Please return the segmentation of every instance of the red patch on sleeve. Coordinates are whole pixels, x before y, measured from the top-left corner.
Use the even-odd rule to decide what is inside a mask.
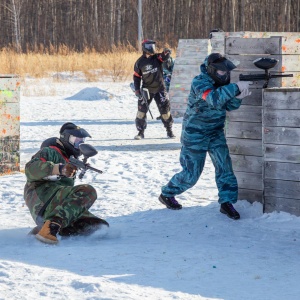
[[[202,98],[205,102],[207,97],[207,96],[211,91],[211,89],[206,90],[203,94]]]
[[[141,78],[143,76],[140,75],[136,72],[134,72],[134,76]]]
[[[46,159],[44,158],[40,158],[41,161],[46,162]]]

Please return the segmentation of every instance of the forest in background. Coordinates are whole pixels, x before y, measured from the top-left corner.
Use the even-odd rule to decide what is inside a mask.
[[[138,48],[138,0],[0,0],[0,24],[1,28],[0,43],[0,48],[11,48],[24,53],[43,50],[50,54],[56,52],[62,45],[79,52],[87,48],[100,52],[109,51],[116,45],[129,45]],[[142,15],[143,37],[158,41],[158,45],[168,45],[175,48],[179,39],[195,39],[208,38],[211,29],[220,28],[226,31],[244,31],[299,32],[300,26],[300,0],[162,0],[142,0]]]

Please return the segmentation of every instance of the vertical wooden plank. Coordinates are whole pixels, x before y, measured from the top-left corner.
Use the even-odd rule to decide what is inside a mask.
[[[20,79],[12,75],[0,75],[0,174],[5,174],[16,171],[19,171],[19,155],[20,133]]]

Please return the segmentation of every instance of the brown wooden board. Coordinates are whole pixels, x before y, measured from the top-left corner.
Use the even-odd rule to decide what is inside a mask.
[[[250,38],[230,37],[226,37],[225,40],[225,53],[231,55],[236,54],[240,55],[245,54],[272,55],[277,54],[281,54],[281,37],[259,38]]]
[[[253,156],[239,155],[235,155],[231,154],[231,157],[234,171],[237,172],[242,172],[253,173],[262,174],[263,162],[263,161],[262,157]]]
[[[264,108],[273,110],[278,109],[287,109],[300,110],[300,88],[282,88],[278,89],[265,89],[263,92],[264,104]]]
[[[265,144],[264,147],[264,160],[267,161],[273,161],[281,162],[294,163],[299,164],[300,162],[300,155],[299,146],[282,145],[270,144]]]
[[[275,197],[300,200],[300,182],[298,181],[277,180],[271,179],[265,179],[264,182],[264,188],[265,194],[264,192],[265,197]]]
[[[232,122],[228,120],[226,120],[225,129],[226,133],[226,137],[238,138],[247,139],[252,139],[261,140],[262,138],[262,128],[261,123],[240,122]]]
[[[4,174],[9,173],[15,171],[19,171],[19,164],[20,160],[19,153],[19,147],[20,141],[19,136],[8,136],[0,138],[0,174]]]
[[[262,178],[262,174],[256,173],[239,172],[235,172],[235,175],[237,179],[239,188],[244,189],[260,190],[261,192],[263,189]]]
[[[298,216],[300,216],[300,203],[299,199],[290,199],[282,197],[276,197],[272,196],[272,197],[269,196],[264,198],[264,213],[270,213],[275,211],[279,212],[282,211]]]
[[[227,143],[231,154],[243,155],[258,156],[263,156],[262,147],[262,141],[260,140],[243,139],[231,138],[227,138]]]
[[[246,200],[251,203],[258,202],[262,203],[263,201],[263,192],[260,190],[252,190],[239,188],[238,193],[238,200]]]
[[[293,145],[299,145],[300,147],[300,128],[282,127],[264,127],[264,143],[267,144],[274,144]],[[300,148],[299,151],[300,153]]]
[[[262,108],[259,106],[241,105],[239,109],[233,111],[227,112],[227,120],[233,122],[239,122],[243,121],[251,123],[251,122],[255,123],[260,122],[261,124],[262,120]]]
[[[300,183],[300,164],[292,163],[285,163],[281,162],[267,161],[264,166],[265,178],[268,179],[288,180],[293,181],[299,181]]]
[[[286,126],[289,127],[300,127],[300,115],[299,110],[264,110],[263,118],[264,126],[267,127],[275,126],[282,127]]]

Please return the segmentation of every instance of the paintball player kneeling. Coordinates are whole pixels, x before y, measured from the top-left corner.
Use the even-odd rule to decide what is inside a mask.
[[[230,73],[236,66],[229,60],[218,53],[212,53],[205,59],[204,63],[200,66],[201,74],[195,77],[192,82],[186,112],[183,118],[181,140],[182,146],[180,156],[180,162],[182,167],[182,171],[174,175],[168,183],[162,187],[159,199],[167,208],[177,210],[183,208],[174,197],[182,193],[196,184],[203,170],[207,154],[209,154],[215,169],[215,178],[219,196],[220,212],[235,220],[241,217],[232,205],[237,202],[238,192],[238,187],[237,180],[234,174],[231,160],[224,132],[225,121],[226,117],[226,111],[231,111],[239,108],[243,98],[250,95],[249,86],[252,82],[241,81],[234,83],[230,83]]]
[[[37,225],[31,232],[36,238],[42,242],[50,244],[54,244],[58,243],[57,234],[64,236],[92,233],[103,225],[110,226],[106,221],[92,214],[89,210],[97,198],[96,190],[90,185],[86,184],[82,184],[74,186],[75,177],[77,168],[68,162],[71,156],[78,158],[81,154],[78,146],[84,142],[86,137],[91,137],[87,131],[70,122],[64,124],[60,130],[60,138],[51,138],[45,141],[40,149],[25,166],[25,173],[27,180],[24,190],[24,198],[32,216]]]

